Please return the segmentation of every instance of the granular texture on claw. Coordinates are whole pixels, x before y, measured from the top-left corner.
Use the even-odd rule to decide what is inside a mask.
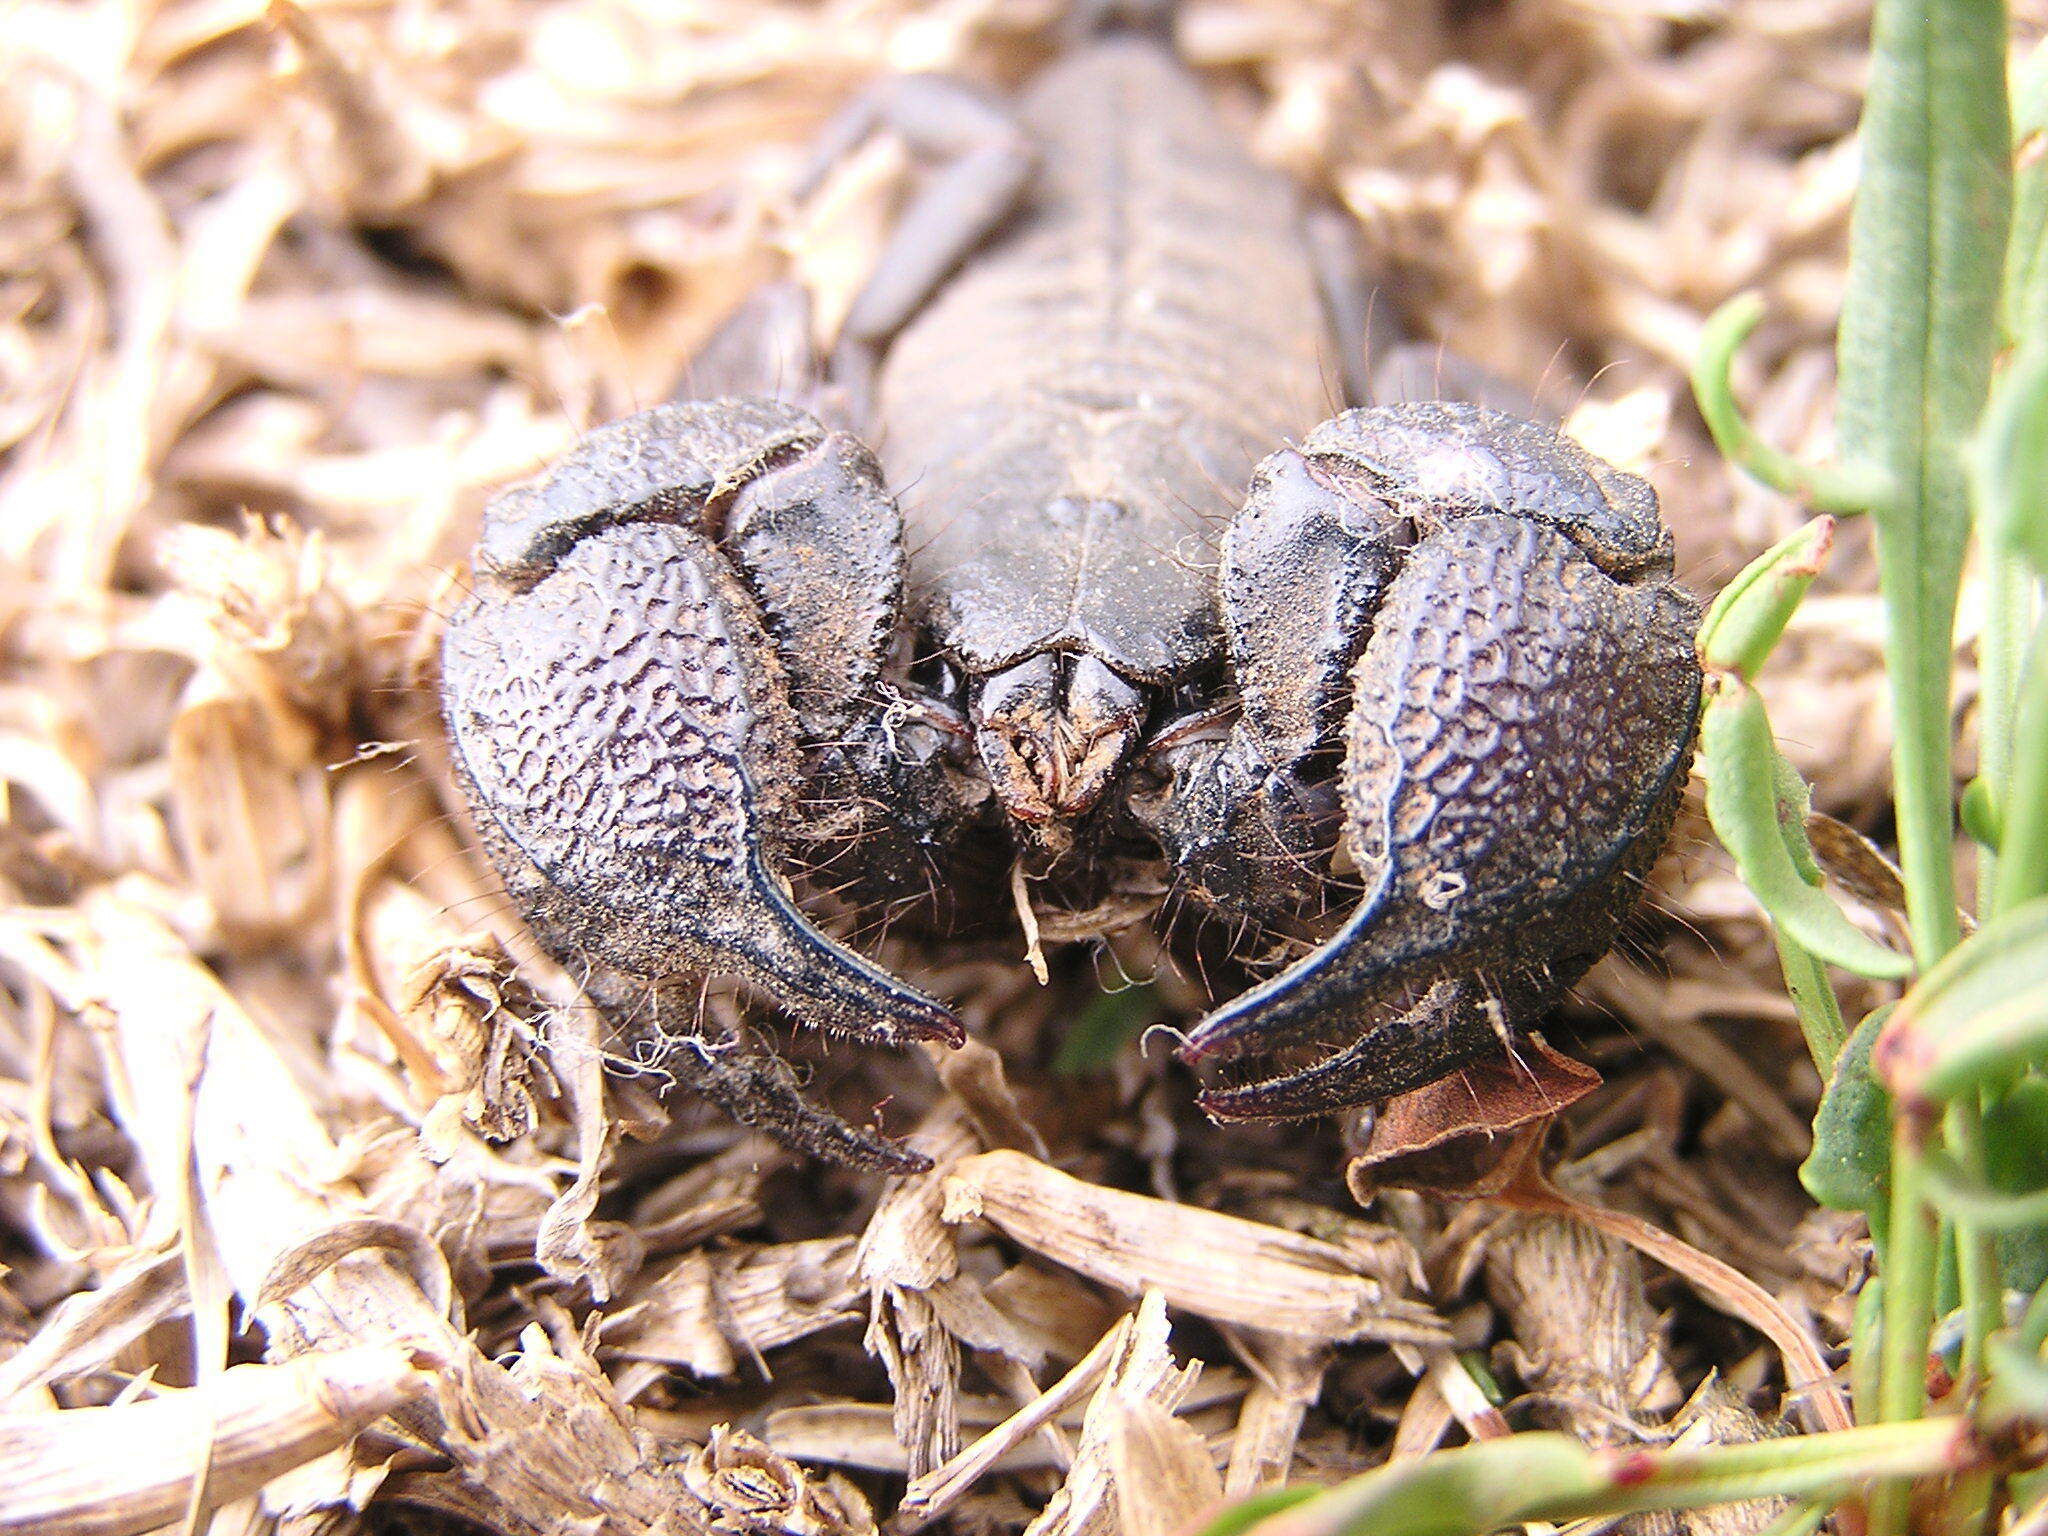
[[[6,644],[0,674],[0,1464],[0,1508],[53,1532],[147,1529],[181,1517],[193,1465],[139,1449],[211,1444],[214,1494],[244,1497],[248,1530],[590,1532],[965,1530],[1158,1533],[1278,1480],[1313,1481],[1539,1421],[1691,1442],[1773,1429],[1800,1360],[1843,1338],[1865,1238],[1798,1190],[1813,1082],[1762,920],[1687,800],[1639,921],[1543,1033],[1605,1076],[1546,1133],[1489,1136],[1483,1080],[1464,1081],[1476,1135],[1434,1149],[1426,1198],[1382,1185],[1362,1209],[1342,1177],[1366,1126],[1211,1127],[1148,1030],[1197,1015],[1203,992],[1120,907],[1043,924],[1053,985],[1040,989],[1004,942],[935,962],[870,911],[819,914],[957,1009],[976,1042],[937,1059],[797,1039],[803,1093],[934,1166],[893,1182],[807,1163],[664,1084],[665,1067],[599,1027],[586,977],[547,962],[464,826],[435,691],[442,638],[481,580],[464,562],[488,497],[685,382],[680,363],[762,279],[800,276],[834,324],[901,198],[903,156],[880,144],[800,209],[789,196],[815,129],[882,69],[949,68],[1006,86],[1047,53],[1053,17],[1041,0],[303,2],[21,0],[0,39],[0,528]],[[1825,448],[1867,6],[1860,0],[1506,0],[1488,4],[1187,0],[1179,38],[1227,116],[1388,253],[1401,320],[1551,404],[1592,451],[1653,481],[1671,517],[1678,581],[1703,594],[1805,515],[1719,467],[1683,383],[1704,315],[1757,286],[1776,320],[1745,351],[1740,388],[1763,435],[1804,458]],[[1820,811],[1881,837],[1888,791],[1880,626],[1861,529],[1851,528],[1759,686]],[[1576,1196],[1746,1278],[1773,1311],[1731,1317],[1712,1265],[1622,1262],[1611,1247],[1499,1219],[1506,1143]],[[645,1005],[739,1043],[777,1024],[738,993],[693,985]],[[585,793],[558,732],[521,769],[531,795]],[[688,537],[652,525],[594,539],[592,562]],[[1252,1281],[1300,1289],[1284,1329],[1261,1329]],[[1538,1329],[1557,1296],[1612,1313],[1577,1330]],[[722,761],[761,759],[766,741],[730,716]],[[1795,1425],[1827,1399],[1818,1385],[1790,1394]],[[732,706],[768,720],[750,679]]]
[[[476,791],[476,805],[563,896],[584,896],[607,906],[618,928],[589,937],[621,953],[612,963],[644,971],[667,934],[643,941],[650,958],[628,959],[634,924],[660,925],[699,885],[732,879],[792,791],[788,768],[796,731],[784,687],[747,596],[722,573],[723,559],[695,529],[641,523],[583,539],[535,584],[497,609],[484,594],[456,616],[444,653],[452,746]]]

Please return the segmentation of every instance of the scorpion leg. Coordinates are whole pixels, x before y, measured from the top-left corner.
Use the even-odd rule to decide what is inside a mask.
[[[827,127],[795,189],[799,200],[811,194],[834,166],[882,128],[898,132],[916,155],[943,162],[906,208],[843,322],[834,360],[834,375],[858,393],[882,347],[989,232],[1017,206],[1034,168],[1030,140],[1005,107],[963,81],[942,75],[918,74],[887,78],[870,87]]]
[[[1423,399],[1460,399],[1536,423],[1553,419],[1528,391],[1438,342],[1413,341],[1402,327],[1394,286],[1366,254],[1356,219],[1332,207],[1313,207],[1303,218],[1303,242],[1309,251],[1346,403],[1352,406],[1395,406]]]
[[[1242,919],[1260,920],[1303,906],[1320,892],[1342,817],[1327,771],[1343,715],[1346,679],[1403,557],[1400,517],[1390,506],[1367,500],[1349,502],[1321,493],[1309,459],[1290,450],[1272,454],[1255,469],[1247,502],[1226,532],[1221,550],[1220,603],[1241,709],[1224,740],[1199,740],[1165,754],[1173,785],[1152,828],[1173,863],[1177,881],[1200,905]]]
[[[482,840],[514,900],[557,955],[653,988],[689,970],[729,972],[767,993],[803,1022],[885,1043],[962,1037],[949,1011],[816,929],[797,908],[782,870],[791,847],[806,840],[804,742],[841,729],[869,706],[901,593],[900,523],[867,450],[788,404],[726,400],[657,408],[594,433],[540,478],[502,494],[488,510],[476,557],[476,591],[451,622],[443,650],[443,699],[454,751]]]
[[[1374,371],[1384,356],[1402,344],[1402,334],[1387,285],[1375,280],[1374,268],[1365,253],[1357,220],[1339,208],[1325,205],[1310,208],[1302,217],[1302,235],[1322,302],[1345,400],[1355,407],[1379,402],[1373,386]]]
[[[1235,1057],[1346,1032],[1354,1043],[1317,1068],[1209,1096],[1211,1112],[1240,1118],[1317,1113],[1412,1088],[1444,1075],[1539,1015],[1609,946],[1667,832],[1690,756],[1701,678],[1692,643],[1697,605],[1669,581],[1670,547],[1650,489],[1550,430],[1472,405],[1432,403],[1347,412],[1260,466],[1247,505],[1225,540],[1224,602],[1245,698],[1245,745],[1285,762],[1333,712],[1344,715],[1338,788],[1345,846],[1365,886],[1359,905],[1335,935],[1295,965],[1203,1019],[1183,1049],[1189,1060]],[[1285,568],[1261,574],[1261,564],[1293,548],[1322,562],[1322,605],[1296,605]],[[1336,630],[1357,619],[1348,654]],[[1346,687],[1330,686],[1340,661]]]
[[[691,359],[682,385],[675,397],[676,403],[732,397],[748,397],[786,401],[818,414],[821,371],[813,343],[813,306],[809,290],[796,280],[784,279],[759,284],[720,324]]]
[[[1525,389],[1439,343],[1414,340],[1402,329],[1393,282],[1382,279],[1366,252],[1357,221],[1336,207],[1313,207],[1303,218],[1303,232],[1333,343],[1346,402],[1354,407],[1428,401],[1465,401],[1529,420],[1551,421],[1552,415]]]

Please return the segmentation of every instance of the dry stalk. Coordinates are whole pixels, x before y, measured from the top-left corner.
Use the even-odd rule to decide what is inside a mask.
[[[204,1477],[210,1500],[224,1503],[252,1493],[280,1474],[344,1445],[366,1426],[426,1392],[435,1362],[391,1345],[367,1345],[331,1352],[309,1353],[283,1364],[231,1367],[206,1387],[113,1406],[0,1417],[0,1532],[8,1536],[132,1536],[167,1524],[185,1512],[195,1479]]]
[[[1084,1183],[1020,1153],[999,1150],[957,1163],[947,1180],[944,1216],[949,1222],[986,1221],[1026,1248],[1128,1295],[1154,1290],[1172,1307],[1227,1324],[1330,1343],[1364,1340],[1425,1344],[1443,1340],[1442,1326],[1426,1308],[1392,1295],[1355,1254],[1332,1244],[1230,1216]]]
[[[1539,1422],[1570,1432],[1590,1445],[1739,1443],[1763,1438],[1771,1432],[1711,1374],[1684,1403],[1669,1359],[1668,1328],[1648,1303],[1640,1261],[1629,1246],[1568,1217],[1509,1216],[1488,1230],[1484,1240],[1487,1286],[1510,1326],[1513,1338],[1500,1349],[1531,1395]],[[1635,1516],[1623,1524],[1630,1536],[1759,1536],[1790,1507],[1787,1500],[1758,1500],[1700,1510]]]

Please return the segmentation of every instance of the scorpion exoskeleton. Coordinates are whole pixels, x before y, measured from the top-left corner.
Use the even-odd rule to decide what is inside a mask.
[[[1200,1102],[1217,1119],[1309,1117],[1428,1084],[1533,1023],[1609,947],[1666,835],[1688,766],[1700,683],[1693,602],[1675,583],[1653,491],[1545,426],[1472,403],[1407,401],[1323,416],[1333,375],[1359,398],[1365,312],[1286,179],[1254,163],[1159,37],[1130,25],[1082,41],[1032,81],[1013,118],[967,88],[929,77],[885,85],[844,118],[835,149],[886,122],[951,162],[914,200],[843,325],[825,383],[797,376],[808,312],[779,289],[707,356],[698,376],[751,374],[756,392],[667,404],[604,428],[487,509],[473,591],[446,634],[443,691],[456,757],[483,844],[538,936],[619,1011],[707,971],[737,976],[803,1022],[883,1044],[961,1038],[954,1015],[807,919],[794,881],[848,888],[850,901],[921,908],[934,929],[1006,918],[1005,872],[1021,866],[1046,902],[1074,911],[1146,885],[1275,940],[1277,972],[1199,1020],[1181,1048],[1190,1062],[1289,1052],[1276,1076],[1210,1087]],[[924,1160],[804,1099],[782,1061],[737,1040],[693,1039],[671,1065],[735,1116],[839,1161],[901,1173]]]

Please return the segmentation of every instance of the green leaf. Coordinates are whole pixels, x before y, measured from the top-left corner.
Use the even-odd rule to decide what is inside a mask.
[[[1883,476],[1840,464],[1807,465],[1775,448],[1752,429],[1735,400],[1730,377],[1735,353],[1763,318],[1764,304],[1756,293],[1744,293],[1726,302],[1710,317],[1703,331],[1692,372],[1695,399],[1722,456],[1763,484],[1824,511],[1848,514],[1867,512],[1889,491]]]
[[[1971,457],[1975,500],[1985,537],[2026,561],[2036,576],[2048,575],[2048,330],[2024,343],[1994,388]]]
[[[2012,1337],[2002,1337],[1991,1340],[1987,1352],[1994,1376],[1990,1407],[1995,1411],[2014,1416],[2023,1415],[2038,1422],[2048,1411],[2048,1365],[2036,1354],[2027,1353]]]
[[[1813,1149],[1799,1170],[1801,1182],[1818,1203],[1833,1209],[1866,1213],[1881,1250],[1890,1196],[1889,1174],[1892,1115],[1891,1096],[1874,1075],[1871,1062],[1872,1048],[1891,1011],[1888,1005],[1868,1015],[1851,1035],[1836,1061],[1815,1120]]]
[[[1312,1488],[1277,1488],[1252,1495],[1227,1509],[1202,1530],[1201,1536],[1238,1536],[1254,1528],[1269,1517],[1313,1499],[1319,1490]]]
[[[1879,1066],[1894,1094],[1907,1101],[1943,1102],[2048,1065],[2048,895],[2004,913],[1966,941],[1912,987],[1898,1005],[1878,1055]]]
[[[1813,519],[1753,561],[1715,597],[1699,629],[1698,648],[1708,670],[1733,672],[1751,682],[1777,643],[1797,607],[1828,558],[1836,524],[1833,518],[1825,516]]]
[[[1983,1152],[1987,1181],[1993,1189],[2009,1194],[2034,1190],[2048,1182],[2048,1079],[2032,1076],[2014,1085],[1986,1109],[1983,1120]],[[2009,1282],[2031,1292],[2040,1282],[2023,1283],[2008,1277]]]
[[[1788,805],[1780,787],[1785,774],[1759,694],[1732,678],[1723,683],[1705,709],[1700,754],[1708,778],[1707,810],[1716,834],[1736,860],[1743,879],[1772,919],[1799,947],[1829,962],[1871,977],[1899,977],[1910,971],[1911,961],[1859,931],[1808,874],[1814,867],[1797,804]]]
[[[1895,782],[1900,844],[1916,950],[1923,965],[1932,965],[1959,937],[1951,859],[1950,672],[1952,629],[1969,519],[1960,451],[1982,411],[1996,339],[2011,194],[2011,122],[2005,92],[2006,14],[2000,0],[1877,0],[1873,22],[1871,73],[1861,132],[1862,173],[1851,222],[1850,271],[1838,339],[1839,431],[1845,461],[1886,475],[1893,492],[1875,509],[1895,724]]]
[[[1961,824],[1967,835],[1984,847],[1995,853],[2003,838],[1999,810],[1988,779],[1980,774],[1965,787],[1959,806]]]
[[[2021,1080],[1983,1111],[1977,1143],[1982,1166],[1982,1182],[1970,1179],[1957,1160],[1936,1152],[1928,1156],[1929,1190],[1935,1206],[1958,1224],[1994,1233],[2002,1286],[2031,1293],[2048,1280],[2048,1079],[2034,1077]]]
[[[2008,344],[2048,333],[2048,40],[2038,44],[2020,70],[2014,104],[2014,151],[2015,169],[2012,231],[2007,252],[2004,304],[2005,338]]]

